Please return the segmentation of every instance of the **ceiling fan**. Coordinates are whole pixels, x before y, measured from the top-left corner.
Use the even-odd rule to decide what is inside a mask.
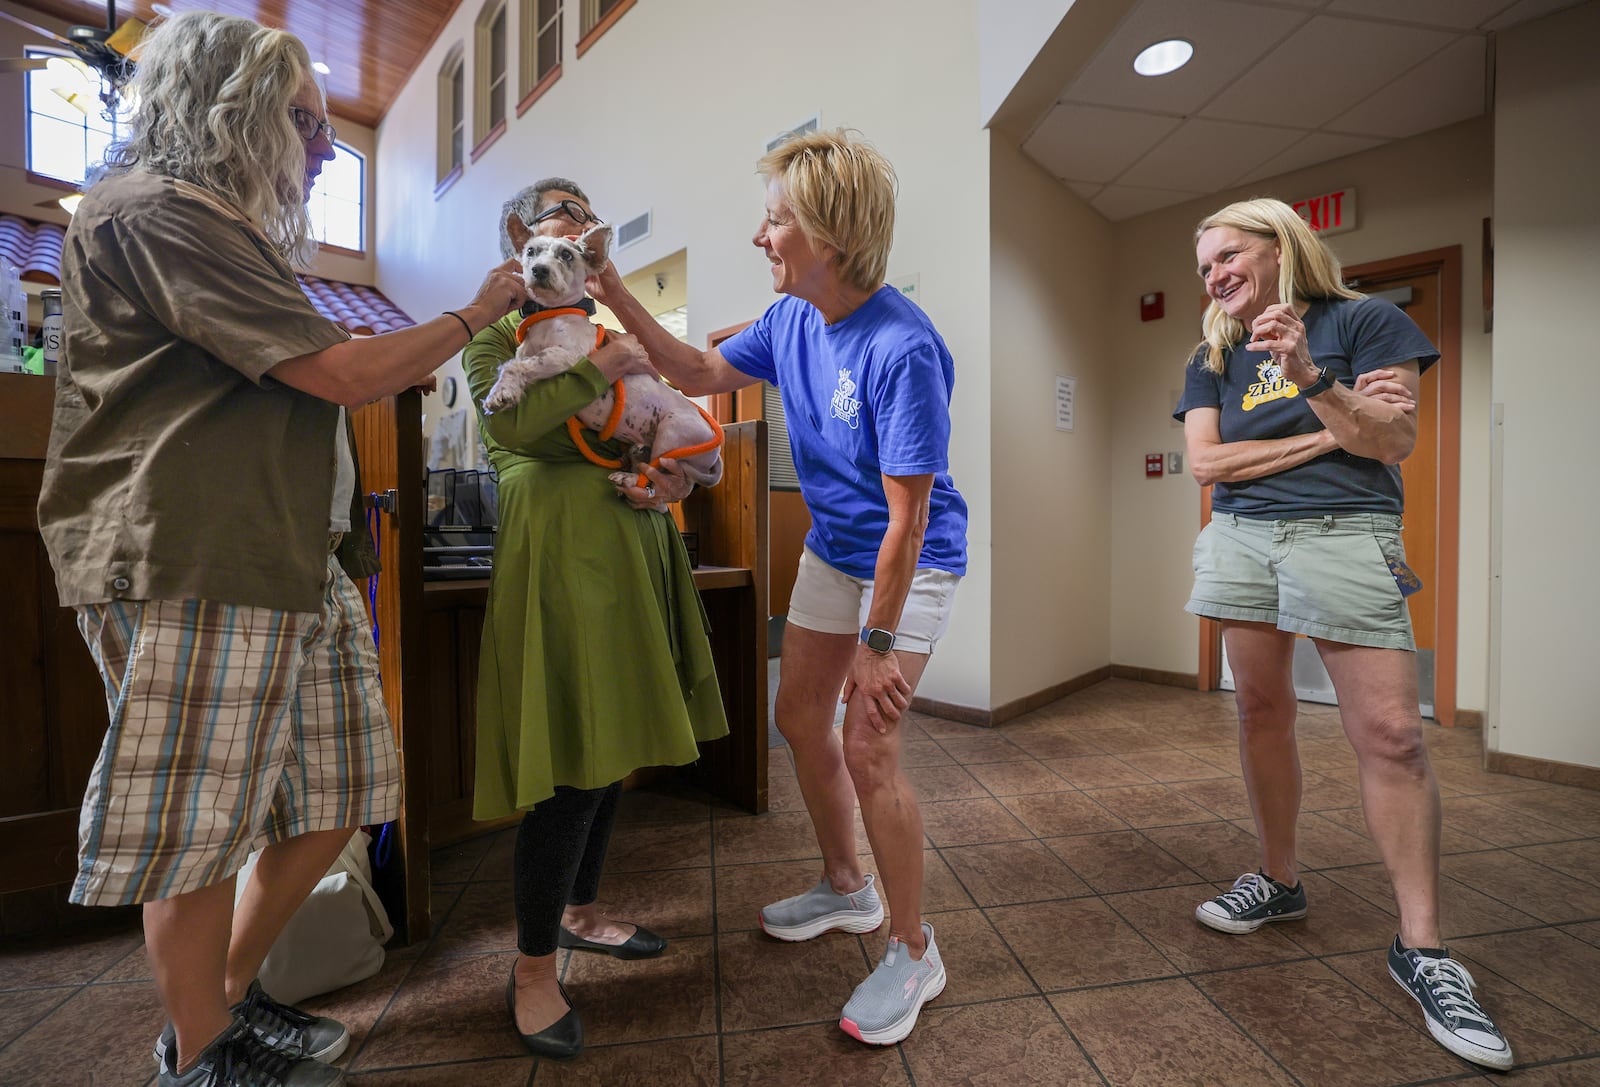
[[[99,77],[102,83],[101,97],[109,108],[114,108],[117,97],[133,74],[136,52],[149,25],[136,18],[128,18],[118,23],[115,0],[107,0],[106,26],[72,26],[64,36],[24,20],[2,9],[0,16],[49,41],[64,47]],[[0,58],[0,72],[37,70],[47,67],[50,58],[38,57]]]

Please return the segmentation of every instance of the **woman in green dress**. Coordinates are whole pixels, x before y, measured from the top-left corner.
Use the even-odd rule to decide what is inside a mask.
[[[641,766],[688,764],[698,757],[696,744],[728,732],[700,601],[679,532],[665,505],[686,496],[691,486],[676,472],[651,470],[649,487],[616,489],[605,470],[586,460],[569,435],[565,421],[629,373],[654,373],[638,341],[620,334],[565,373],[533,384],[516,406],[486,415],[480,409],[502,363],[515,354],[520,313],[513,313],[472,338],[463,363],[498,483],[500,516],[482,645],[478,692],[475,816],[482,820],[524,811],[516,842],[513,882],[520,954],[507,989],[508,1008],[527,1047],[540,1057],[575,1057],[582,1047],[582,1023],[556,978],[557,947],[596,951],[627,959],[659,955],[666,941],[638,926],[605,918],[595,903],[623,777]],[[504,223],[514,214],[536,234],[573,235],[597,221],[580,187],[554,177],[525,189],[506,204],[501,218],[503,255],[514,255]],[[589,433],[586,441],[601,456],[616,457],[622,449]]]

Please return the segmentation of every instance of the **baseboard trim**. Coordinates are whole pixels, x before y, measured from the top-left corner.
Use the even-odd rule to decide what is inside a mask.
[[[1110,666],[1112,677],[1160,685],[1172,686],[1189,690],[1199,690],[1199,679],[1197,673],[1182,673],[1115,664]]]
[[[1600,791],[1600,768],[1502,752],[1485,752],[1485,770],[1556,784],[1578,787]]]
[[[1473,727],[1481,729],[1485,723],[1485,712],[1480,710],[1456,708],[1454,727]]]
[[[993,727],[1112,677],[1114,668],[1108,665],[991,709],[983,709],[918,697],[913,699],[911,707],[914,711],[958,722],[986,727]]]

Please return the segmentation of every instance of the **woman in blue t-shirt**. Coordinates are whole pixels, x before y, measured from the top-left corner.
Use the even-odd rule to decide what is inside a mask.
[[[1292,664],[1296,634],[1312,638],[1333,682],[1344,728],[1357,754],[1364,815],[1394,887],[1401,929],[1387,954],[1390,973],[1422,1007],[1433,1038],[1461,1057],[1495,1069],[1511,1066],[1511,1047],[1472,996],[1472,977],[1443,947],[1438,921],[1440,805],[1418,714],[1415,644],[1405,597],[1421,586],[1406,562],[1400,538],[1403,498],[1399,465],[1415,445],[1419,374],[1440,355],[1400,309],[1342,286],[1339,262],[1290,207],[1276,200],[1256,199],[1230,205],[1200,222],[1196,235],[1197,267],[1211,301],[1178,408],[1194,477],[1213,486],[1212,518],[1194,547],[1195,586],[1186,610],[1219,621],[1237,688],[1242,765],[1261,846],[1261,867],[1195,910],[1199,922],[1236,935],[1307,914],[1306,896],[1296,872],[1295,834],[1301,791]]]
[[[915,795],[900,767],[900,721],[948,618],[956,585],[965,570],[966,506],[947,473],[953,360],[925,313],[883,281],[893,235],[895,180],[892,167],[873,147],[837,131],[791,138],[759,162],[767,184],[766,212],[753,240],[767,257],[778,299],[756,323],[706,353],[680,342],[656,323],[609,269],[590,288],[646,346],[661,372],[691,396],[731,391],[761,378],[780,388],[797,475],[812,518],[787,614],[776,721],[794,753],[797,775],[823,856],[822,878],[811,890],[763,908],[762,927],[780,940],[806,940],[830,930],[873,932],[885,917],[872,875],[863,873],[856,854],[852,813],[858,797],[893,919],[886,954],[844,1007],[840,1028],[867,1043],[892,1044],[909,1035],[922,1005],[942,991],[946,976],[930,925],[921,920],[923,831]],[[652,472],[654,487],[667,499],[676,498],[682,481]],[[841,689],[846,708],[842,746],[832,728]]]

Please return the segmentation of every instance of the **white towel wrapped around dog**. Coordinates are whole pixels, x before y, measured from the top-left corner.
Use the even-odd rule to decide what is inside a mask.
[[[394,932],[386,913],[372,885],[367,833],[357,830],[320,882],[285,925],[258,974],[262,986],[273,998],[287,1005],[361,981],[377,973],[384,963],[384,945]],[[236,880],[236,900],[241,895],[261,853],[252,853]]]

